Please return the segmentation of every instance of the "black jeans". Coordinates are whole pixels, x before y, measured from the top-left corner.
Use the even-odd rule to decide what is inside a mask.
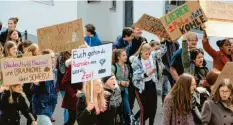
[[[140,125],[145,125],[145,121],[149,118],[149,125],[153,125],[154,123],[157,107],[157,92],[155,83],[151,80],[152,81],[145,82],[145,88],[143,92],[141,94],[136,88],[135,94],[136,92],[136,98],[138,101],[140,109]],[[136,115],[137,116],[139,113],[136,114]]]
[[[71,110],[69,108],[68,112],[69,114],[68,121],[63,125],[74,125],[76,120],[76,111]]]

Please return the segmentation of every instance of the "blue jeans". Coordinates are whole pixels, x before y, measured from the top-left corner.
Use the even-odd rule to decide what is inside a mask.
[[[69,114],[68,113],[68,109],[64,109],[64,122],[65,124],[68,120]],[[62,96],[63,99],[64,97],[65,93],[66,92],[62,90],[61,92],[60,90],[60,92]]]
[[[122,95],[123,107],[124,117],[125,121],[125,125],[129,125],[130,123],[131,108],[130,107],[129,101],[128,88],[124,88],[122,91]]]
[[[45,115],[37,115],[37,125],[52,125],[52,123],[49,117]]]
[[[171,88],[171,86],[168,76],[164,75],[163,74],[162,85],[162,101],[163,103],[164,99],[169,92]]]

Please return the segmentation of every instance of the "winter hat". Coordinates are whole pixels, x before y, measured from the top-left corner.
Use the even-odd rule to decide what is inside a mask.
[[[108,80],[109,79],[113,76],[114,76],[114,74],[110,74],[112,75],[104,77],[102,79],[103,84],[105,84]]]

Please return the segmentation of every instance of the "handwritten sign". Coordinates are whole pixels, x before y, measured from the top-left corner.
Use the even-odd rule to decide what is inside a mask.
[[[132,26],[140,28],[146,31],[156,35],[159,37],[160,37],[170,40],[170,38],[165,29],[163,26],[162,21],[161,23],[160,19],[153,17],[147,14],[143,14],[143,16]]]
[[[183,34],[191,30],[192,29],[199,27],[202,24],[207,21],[207,19],[198,2],[196,1],[189,1],[175,9],[170,12],[164,16],[160,18],[163,25],[165,29],[173,41],[177,40]]]
[[[227,65],[226,63],[222,71],[221,72],[220,76],[219,74],[217,81],[216,79],[216,83],[218,83],[222,81],[227,78],[231,80],[232,82],[233,80],[233,71],[232,73],[233,67],[233,63],[232,62],[228,62]]]
[[[205,23],[206,27],[206,31],[208,36],[226,37],[231,37],[232,39],[233,35],[232,33],[233,31],[233,22],[223,21],[211,20],[207,20],[209,21]],[[224,28],[224,33],[223,31]]]
[[[1,60],[1,64],[3,79],[3,84],[11,85],[13,84],[26,83],[44,81],[49,80],[53,80],[52,64],[51,60],[51,56],[46,55],[44,56],[37,56],[18,58],[6,58]]]
[[[51,26],[38,29],[37,28],[38,44],[41,50],[42,49],[50,49],[56,52],[60,52],[69,51],[75,48],[78,48],[78,46],[84,43],[83,31],[82,20],[80,19],[78,19],[70,22],[69,22]]]
[[[211,19],[226,20],[233,21],[233,3],[220,1],[211,1],[201,0],[199,1],[201,6],[207,17]]]
[[[109,76],[111,75],[111,71],[112,51],[112,44],[107,44],[105,45],[98,46],[94,47],[91,47],[83,49],[73,49],[72,52],[72,83],[85,82],[83,81],[93,80],[107,76]]]

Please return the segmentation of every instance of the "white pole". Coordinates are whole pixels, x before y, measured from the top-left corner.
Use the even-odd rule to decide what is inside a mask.
[[[94,103],[93,98],[93,80],[91,80],[91,103]]]

